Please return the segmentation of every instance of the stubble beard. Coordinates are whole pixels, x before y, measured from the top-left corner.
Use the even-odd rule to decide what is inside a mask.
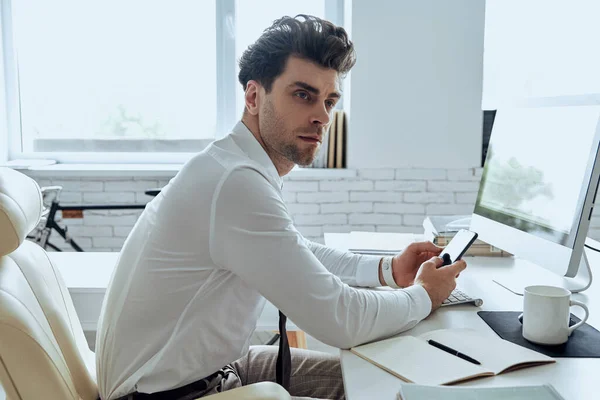
[[[284,121],[276,112],[271,101],[267,100],[264,111],[263,117],[260,123],[260,129],[263,139],[267,145],[282,157],[300,166],[310,166],[316,157],[320,146],[316,146],[316,150],[308,149],[302,151],[298,145],[294,143],[287,143],[283,140],[287,138],[294,139],[296,134],[290,136],[285,128]],[[284,138],[279,141],[276,138]]]

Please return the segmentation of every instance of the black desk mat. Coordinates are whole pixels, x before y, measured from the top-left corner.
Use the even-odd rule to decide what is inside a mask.
[[[573,332],[566,343],[561,345],[540,345],[530,342],[523,338],[522,333],[522,325],[518,319],[521,312],[505,311],[479,311],[478,315],[503,339],[554,358],[566,357],[581,358],[600,358],[600,332],[586,323]],[[572,314],[571,314],[570,326],[580,321],[580,319]]]

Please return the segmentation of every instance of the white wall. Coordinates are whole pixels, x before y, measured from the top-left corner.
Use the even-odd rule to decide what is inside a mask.
[[[7,126],[8,122],[6,116],[7,111],[6,102],[6,94],[5,79],[4,60],[3,35],[1,23],[2,19],[2,8],[0,5],[0,166],[8,160],[8,145]]]
[[[560,1],[536,0],[486,0],[486,17],[485,52],[483,103],[484,109],[495,109],[504,103],[518,101],[524,97],[572,95],[590,93],[600,93],[600,54],[597,50],[600,33],[600,25],[597,20],[600,13],[600,3],[596,0]]]
[[[8,147],[7,122],[5,118],[0,118],[0,165],[4,164],[8,159]],[[5,93],[4,88],[2,76],[3,71],[1,59],[1,53],[0,55],[0,94]],[[5,114],[6,106],[5,101],[5,97],[2,95],[0,95],[0,114]]]
[[[394,167],[435,167],[448,168],[479,167],[481,158],[481,109],[485,2],[481,0],[396,0],[353,0],[352,36],[357,52],[357,63],[352,72],[352,96],[348,152],[348,164],[349,168]]]

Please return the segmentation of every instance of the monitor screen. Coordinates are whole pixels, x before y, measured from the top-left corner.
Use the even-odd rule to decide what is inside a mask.
[[[590,157],[595,157],[595,151],[591,151],[593,145],[600,112],[598,105],[588,106],[561,106],[557,113],[557,107],[517,108],[498,111],[490,143],[474,212],[487,218],[559,244],[572,247],[585,197],[590,173]]]

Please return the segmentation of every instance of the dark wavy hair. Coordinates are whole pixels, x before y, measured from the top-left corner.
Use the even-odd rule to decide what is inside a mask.
[[[300,14],[293,18],[286,16],[276,20],[270,27],[266,29],[257,41],[246,49],[239,61],[240,70],[238,78],[245,91],[249,80],[257,80],[269,93],[275,79],[282,74],[289,56],[293,55],[313,62],[323,67],[336,70],[342,77],[346,75],[356,62],[356,57],[353,44],[349,39],[345,30],[328,21],[309,15]]]

